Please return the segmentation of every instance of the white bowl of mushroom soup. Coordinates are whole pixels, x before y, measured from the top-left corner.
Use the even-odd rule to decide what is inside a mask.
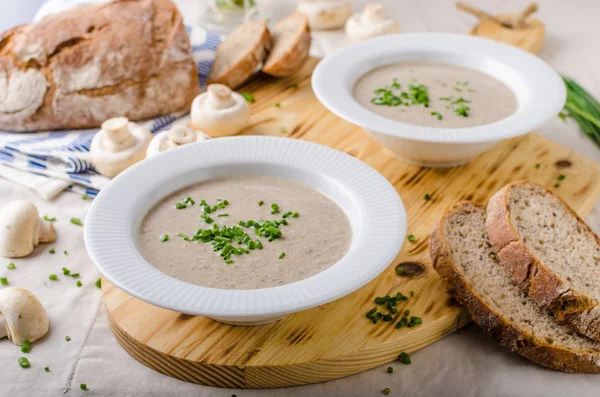
[[[515,47],[491,40],[464,35],[436,33],[416,33],[385,36],[352,45],[327,57],[317,66],[312,79],[313,89],[320,102],[336,115],[365,129],[378,141],[407,162],[434,167],[447,167],[465,163],[503,139],[521,135],[541,126],[559,113],[565,103],[566,91],[561,78],[553,69],[539,58]]]
[[[406,233],[406,215],[401,199],[391,184],[374,169],[345,153],[313,143],[283,138],[255,136],[223,138],[187,145],[140,162],[116,177],[95,199],[85,222],[85,242],[91,259],[107,279],[124,291],[151,304],[188,314],[201,315],[232,324],[255,325],[273,321],[285,315],[318,306],[342,297],[363,286],[389,266],[401,248]]]

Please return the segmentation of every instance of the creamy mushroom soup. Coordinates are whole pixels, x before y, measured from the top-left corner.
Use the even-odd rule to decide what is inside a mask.
[[[360,78],[354,86],[353,95],[360,104],[379,115],[404,123],[422,126],[448,128],[457,128],[477,126],[491,123],[505,118],[516,112],[518,105],[516,95],[506,84],[488,75],[472,69],[449,64],[426,62],[404,62],[376,68]]]
[[[241,175],[209,180],[182,189],[162,200],[149,211],[142,223],[139,238],[139,247],[144,258],[160,271],[179,280],[202,286],[226,289],[252,289],[272,287],[295,282],[317,274],[338,262],[348,251],[352,238],[352,230],[347,216],[335,202],[315,189],[294,181],[266,176]]]

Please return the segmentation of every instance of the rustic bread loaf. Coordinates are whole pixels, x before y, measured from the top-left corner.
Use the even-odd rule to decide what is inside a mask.
[[[600,372],[600,343],[578,335],[568,328],[556,324],[548,313],[539,309],[536,303],[511,282],[509,272],[495,260],[495,252],[488,239],[485,221],[486,215],[484,207],[468,202],[461,202],[448,210],[435,227],[430,239],[430,248],[434,266],[447,286],[449,293],[468,308],[474,321],[492,338],[503,346],[541,365],[567,372]]]
[[[299,13],[295,13],[279,21],[271,31],[273,46],[265,62],[262,71],[268,74],[279,77],[288,76],[296,72],[302,65],[308,57],[311,41],[310,31],[307,17]]]
[[[199,90],[195,63],[192,57],[189,40],[180,14],[171,0],[121,0],[104,4],[84,6],[46,17],[36,24],[16,27],[0,36],[0,129],[18,131],[92,127],[99,126],[104,120],[117,116],[124,116],[130,119],[144,119],[167,113],[187,110]]]
[[[541,307],[551,309],[558,323],[567,325],[582,334],[600,341],[600,240],[572,210],[561,200],[538,185],[525,182],[516,182],[506,186],[493,196],[488,203],[487,227],[491,242],[498,252],[501,263],[511,272],[513,280]]]
[[[216,57],[208,77],[209,84],[217,83],[226,85],[233,89],[237,87],[243,83],[258,70],[259,66],[263,63],[271,46],[271,37],[265,21],[251,21],[237,27],[226,39],[222,41],[217,49]]]

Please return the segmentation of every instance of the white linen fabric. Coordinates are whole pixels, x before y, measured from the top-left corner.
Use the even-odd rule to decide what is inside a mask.
[[[24,354],[8,340],[0,340],[0,396],[13,397],[99,396],[106,397],[230,397],[233,393],[239,397],[378,397],[386,386],[392,389],[390,396],[499,397],[597,396],[600,389],[600,375],[571,375],[545,369],[499,347],[473,324],[411,355],[412,365],[406,366],[397,362],[350,377],[320,384],[273,390],[234,390],[195,385],[165,376],[146,367],[128,355],[119,345],[109,329],[101,302],[101,293],[93,284],[100,275],[90,261],[83,245],[82,228],[69,223],[70,216],[84,219],[90,203],[73,194],[62,194],[53,202],[44,201],[24,187],[0,178],[0,206],[14,199],[29,199],[37,204],[42,214],[57,217],[57,243],[38,247],[31,257],[13,261],[18,268],[12,271],[5,268],[10,260],[0,258],[0,277],[8,277],[10,285],[28,288],[38,296],[47,308],[51,323],[50,335],[35,344],[27,356],[32,366],[28,369],[20,368],[16,359]],[[600,2],[593,0],[563,1],[539,0],[539,16],[547,25],[547,42],[541,56],[562,73],[572,76],[600,98],[600,42],[596,39],[597,18],[600,13]],[[453,1],[441,0],[403,1],[389,0],[385,3],[391,15],[399,19],[403,32],[430,31],[468,32],[475,22],[474,18],[455,9]],[[545,135],[600,162],[600,150],[571,123],[565,124],[557,118],[538,131]],[[342,32],[314,33],[313,55],[324,55],[347,43]],[[498,12],[511,12],[525,7],[527,2],[514,0],[469,0],[471,4]],[[197,21],[199,0],[179,0],[178,4],[190,25]],[[64,277],[61,270],[63,266],[80,273],[83,287],[77,289],[76,280]],[[281,9],[280,16],[294,8],[293,0],[270,0]],[[597,208],[587,222],[596,232],[600,232],[599,212]],[[48,280],[49,273],[57,273],[59,281]],[[78,386],[85,382],[89,390],[84,392]],[[56,255],[48,254],[49,247],[55,247]],[[393,375],[386,372],[388,365],[394,368]],[[50,373],[43,372],[46,366],[50,367]]]

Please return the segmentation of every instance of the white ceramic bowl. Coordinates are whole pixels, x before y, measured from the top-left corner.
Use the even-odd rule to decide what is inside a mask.
[[[363,286],[383,271],[393,260],[401,248],[406,232],[406,214],[401,200],[394,188],[383,176],[362,162],[342,152],[316,144],[292,139],[256,136],[223,138],[185,145],[142,161],[116,177],[95,199],[85,222],[85,243],[92,261],[109,280],[122,290],[148,303],[188,314],[208,316],[220,321],[234,324],[253,325],[269,322],[288,314],[315,307],[342,297]],[[353,238],[349,252],[336,264],[315,276],[293,283],[271,288],[248,290],[230,290],[209,288],[186,283],[170,277],[159,271],[144,260],[137,248],[138,231],[144,216],[162,198],[183,187],[205,180],[234,174],[269,175],[299,181],[320,191],[332,198],[345,212],[349,218],[353,232]]]
[[[539,58],[510,45],[482,38],[456,34],[438,33],[417,33],[385,36],[352,45],[327,57],[319,63],[313,74],[312,87],[320,102],[336,115],[365,129],[378,141],[406,161],[426,166],[445,167],[463,164],[488,149],[501,140],[523,134],[541,126],[560,112],[566,100],[566,90],[561,78],[553,69]],[[492,76],[508,85],[516,94],[518,101],[518,110],[511,116],[490,124],[465,128],[438,128],[417,126],[399,122],[378,115],[359,104],[351,95],[355,82],[366,73],[378,67],[404,61],[426,61],[453,64],[474,69]]]

